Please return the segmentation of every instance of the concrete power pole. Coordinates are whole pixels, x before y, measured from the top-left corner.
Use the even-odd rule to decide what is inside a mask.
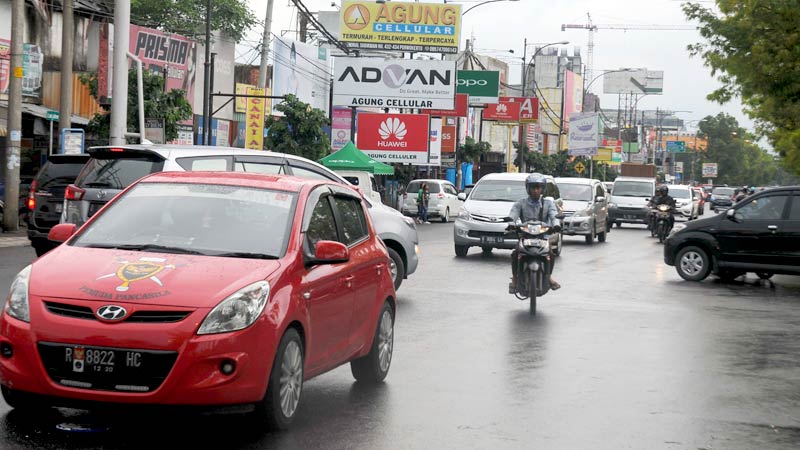
[[[19,198],[20,164],[21,158],[20,149],[21,145],[22,103],[23,51],[23,31],[25,7],[25,0],[12,0],[11,37],[11,76],[9,86],[8,120],[9,136],[6,149],[6,161],[4,161],[5,183],[3,228],[8,231],[17,231],[19,227]]]
[[[127,54],[129,47],[130,9],[130,2],[126,0],[115,0],[114,15],[114,44],[113,65],[112,98],[110,133],[110,145],[124,145],[126,141],[125,137],[127,130],[128,71]]]
[[[73,61],[74,47],[74,29],[73,0],[63,0],[62,25],[61,66],[61,92],[59,108],[59,130],[71,128],[72,98]]]
[[[271,27],[273,0],[268,0],[265,20],[264,31],[262,41],[262,50],[259,74],[258,85],[259,88],[267,88],[267,80],[268,60],[270,47]]]

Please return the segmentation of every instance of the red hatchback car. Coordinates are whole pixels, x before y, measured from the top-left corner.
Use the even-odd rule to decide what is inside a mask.
[[[392,357],[395,298],[387,250],[375,232],[357,191],[333,182],[278,176],[214,172],[177,172],[149,175],[122,192],[79,230],[69,223],[55,226],[49,238],[66,242],[21,271],[14,280],[0,322],[0,371],[3,397],[11,407],[31,411],[53,406],[100,407],[107,403],[158,405],[224,405],[255,404],[255,414],[273,428],[286,428],[296,415],[304,381],[350,361],[353,376],[359,381],[380,382],[387,376]]]

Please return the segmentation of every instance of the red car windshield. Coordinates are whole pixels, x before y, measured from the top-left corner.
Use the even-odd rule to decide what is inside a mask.
[[[247,187],[206,184],[141,183],[115,201],[82,232],[71,244],[79,247],[115,248],[131,250],[269,259],[281,257],[286,251],[296,200],[296,193]]]

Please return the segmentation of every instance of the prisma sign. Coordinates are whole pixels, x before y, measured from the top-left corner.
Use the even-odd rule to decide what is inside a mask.
[[[456,61],[424,60],[386,60],[379,58],[355,58],[337,57],[334,69],[334,89],[333,104],[339,106],[367,106],[385,108],[416,108],[453,110],[454,106],[456,74]]]
[[[493,104],[498,103],[499,87],[499,71],[463,71],[459,70],[457,76],[457,83],[456,92],[470,95],[469,103],[472,105],[489,103],[487,104]]]
[[[393,162],[417,164],[428,164],[429,126],[429,116],[417,114],[383,114],[359,113],[357,119],[358,129],[356,146],[372,158],[382,162]]]

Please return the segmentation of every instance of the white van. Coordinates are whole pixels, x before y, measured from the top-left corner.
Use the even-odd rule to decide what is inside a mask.
[[[374,174],[365,171],[347,170],[333,170],[340,175],[353,185],[358,187],[364,196],[368,197],[375,202],[382,203],[380,194]]]
[[[647,177],[617,177],[614,182],[608,207],[608,216],[609,226],[615,223],[619,227],[624,223],[646,224],[647,217],[649,210],[647,206],[648,201],[654,196],[656,187],[656,179]]]

